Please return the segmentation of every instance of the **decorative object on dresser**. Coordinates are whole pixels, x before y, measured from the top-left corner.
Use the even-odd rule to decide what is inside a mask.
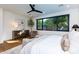
[[[77,24],[74,24],[72,27],[76,32],[79,27]]]
[[[32,15],[28,21],[28,25],[30,28],[30,32],[31,32],[34,25],[33,17]]]

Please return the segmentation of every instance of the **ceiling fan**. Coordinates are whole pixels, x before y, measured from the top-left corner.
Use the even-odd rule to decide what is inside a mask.
[[[43,12],[35,9],[35,4],[29,4],[29,6],[30,6],[32,10],[31,10],[28,12],[27,13],[33,12],[34,10],[34,12],[43,13]]]

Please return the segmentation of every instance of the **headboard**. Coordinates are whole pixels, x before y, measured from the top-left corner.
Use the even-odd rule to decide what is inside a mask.
[[[20,30],[16,30],[12,31],[12,39],[24,38],[27,38],[30,34],[29,35],[29,30],[24,30],[24,32],[20,35],[19,33],[22,31]]]

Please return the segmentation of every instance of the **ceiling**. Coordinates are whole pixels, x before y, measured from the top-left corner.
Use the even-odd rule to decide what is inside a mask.
[[[78,4],[35,4],[35,9],[42,11],[44,13],[38,13],[36,12],[26,13],[32,9],[30,8],[29,4],[0,4],[0,8],[3,8],[10,11],[14,12],[18,14],[25,15],[31,15],[35,17],[37,17],[43,15],[49,14],[62,11],[74,8],[78,8],[79,6]]]

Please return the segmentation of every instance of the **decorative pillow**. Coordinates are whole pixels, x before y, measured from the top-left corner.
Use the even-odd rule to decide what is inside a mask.
[[[77,31],[73,31],[69,32],[69,39],[71,40],[78,40],[79,36],[79,32]],[[75,38],[76,38],[77,39],[75,39]]]
[[[68,51],[70,47],[70,41],[68,35],[69,34],[65,34],[64,36],[63,34],[63,37],[61,41],[61,47],[63,51]]]
[[[72,53],[79,53],[79,32],[77,31],[73,31],[69,32],[69,34],[70,46],[69,52]]]

